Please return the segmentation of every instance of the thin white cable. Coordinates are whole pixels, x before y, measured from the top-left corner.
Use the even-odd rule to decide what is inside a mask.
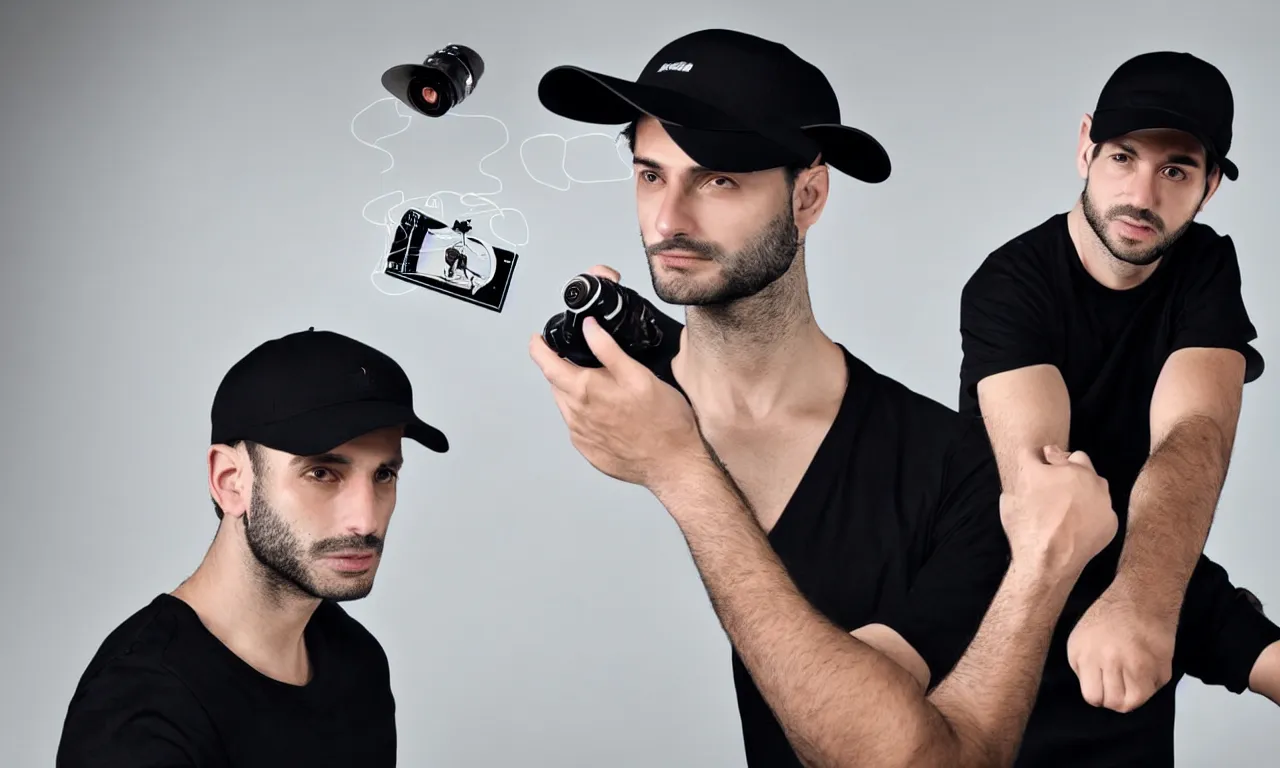
[[[377,263],[370,275],[370,281],[379,292],[391,296],[400,296],[418,289],[415,285],[396,293],[389,292],[378,285],[376,278],[384,273],[386,256],[394,239],[399,220],[389,214],[393,211],[421,200],[424,214],[431,208],[440,214],[433,217],[445,222],[442,195],[457,196],[460,205],[470,208],[459,218],[473,218],[480,215],[493,214],[487,222],[492,236],[516,249],[528,244],[528,223],[522,212],[515,208],[500,206],[489,197],[501,194],[504,185],[500,178],[483,170],[484,161],[503,150],[510,142],[510,132],[503,121],[490,115],[447,112],[444,117],[493,120],[503,128],[504,140],[499,147],[480,158],[478,168],[479,173],[497,182],[497,190],[477,192],[459,192],[451,190],[439,190],[428,195],[406,198],[402,189],[382,194],[366,202],[361,211],[364,220],[384,229],[385,241]],[[568,191],[573,183],[585,184],[622,182],[634,178],[634,172],[629,161],[620,151],[621,139],[613,136],[615,152],[628,171],[626,176],[602,179],[577,179],[570,175],[566,167],[569,142],[593,136],[610,137],[609,133],[591,132],[567,137],[553,133],[542,133],[523,139],[518,149],[521,165],[532,180],[557,191]],[[395,168],[395,156],[379,143],[407,131],[414,119],[432,120],[416,113],[401,111],[402,103],[393,96],[378,99],[361,109],[351,120],[350,132],[359,143],[386,154],[392,163],[379,173],[384,174]],[[525,145],[537,138],[554,138],[561,139],[562,151],[560,169],[570,184],[560,187],[539,179],[530,169],[525,159]],[[405,118],[405,123],[400,129],[370,141],[363,140],[356,130],[356,121],[369,110],[386,101],[392,101],[398,117]],[[509,240],[494,229],[494,218],[505,220],[508,213],[516,214],[524,224],[525,238],[519,242]],[[399,202],[389,205],[382,221],[373,220],[368,214],[369,208],[380,201],[398,195]]]

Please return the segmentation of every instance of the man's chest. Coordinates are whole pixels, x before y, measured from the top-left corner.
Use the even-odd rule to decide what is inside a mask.
[[[781,517],[814,463],[828,430],[823,423],[793,424],[775,428],[705,427],[704,434],[729,474],[749,501],[759,524],[767,532],[772,530]]]
[[[1177,301],[1166,291],[1150,291],[1137,296],[1111,295],[1100,296],[1096,290],[1079,289],[1064,296],[1056,320],[1061,330],[1058,366],[1068,390],[1072,412],[1072,447],[1087,449],[1106,443],[1134,444],[1144,449],[1151,399],[1165,362],[1175,347],[1178,322]]]
[[[396,753],[396,731],[393,702],[390,692],[379,692],[356,686],[345,686],[346,695],[320,696],[301,696],[292,691],[225,689],[205,698],[205,707],[232,766],[329,765],[394,766]]]
[[[869,444],[798,433],[754,447],[752,442],[721,440],[728,448],[720,457],[753,506],[774,550],[797,587],[811,604],[835,623],[850,629],[870,622],[880,608],[905,598],[925,557],[927,532],[922,509],[928,505],[911,470],[894,469],[892,457],[902,454],[890,444]]]

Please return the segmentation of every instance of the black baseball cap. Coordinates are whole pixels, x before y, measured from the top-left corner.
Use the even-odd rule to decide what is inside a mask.
[[[1232,180],[1238,179],[1238,167],[1226,156],[1231,146],[1234,102],[1230,85],[1220,70],[1213,65],[1189,53],[1161,51],[1141,54],[1121,64],[1104,85],[1094,112],[1090,133],[1091,142],[1100,143],[1137,130],[1164,128],[1180,130],[1190,134],[1201,142],[1210,160],[1217,163],[1226,177]]]
[[[262,343],[231,367],[217,389],[211,410],[212,444],[229,444],[245,439],[294,455],[314,455],[327,452],[350,440],[382,427],[404,425],[406,436],[441,454],[449,449],[447,438],[440,430],[424,422],[414,411],[411,383],[400,365],[387,355],[363,343],[338,333],[311,328]]]
[[[722,172],[750,172],[792,164],[810,164],[821,154],[825,163],[861,181],[878,184],[889,177],[891,166],[888,154],[878,141],[863,130],[841,124],[841,112],[835,92],[823,73],[784,45],[749,34],[722,29],[696,31],[668,43],[649,60],[635,82],[569,65],[554,67],[543,76],[538,87],[539,100],[550,111],[573,120],[598,124],[623,124],[648,114],[662,122],[674,141],[698,164]]]

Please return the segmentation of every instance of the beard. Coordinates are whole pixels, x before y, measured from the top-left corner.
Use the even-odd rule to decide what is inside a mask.
[[[1148,266],[1159,260],[1187,230],[1194,221],[1194,215],[1172,233],[1167,231],[1167,226],[1163,219],[1151,210],[1123,204],[1110,207],[1105,213],[1100,212],[1089,195],[1088,181],[1082,193],[1082,206],[1085,219],[1102,244],[1115,259],[1134,266]],[[1157,241],[1145,247],[1138,247],[1126,238],[1110,236],[1107,226],[1119,216],[1125,216],[1153,227],[1157,234]]]
[[[259,571],[270,592],[285,593],[340,602],[364,598],[372,591],[374,571],[350,575],[334,574],[332,583],[323,583],[310,562],[331,553],[347,550],[371,550],[379,557],[383,548],[383,540],[374,535],[339,537],[320,540],[308,548],[279,512],[269,502],[259,484],[255,481],[249,510],[242,518],[248,547],[259,566]]]
[[[695,306],[723,305],[758,294],[786,274],[791,267],[802,244],[795,223],[789,199],[781,211],[746,245],[734,253],[727,253],[717,245],[679,236],[645,247],[652,282],[656,295],[663,301],[672,305]],[[720,266],[722,278],[716,283],[700,285],[679,275],[660,277],[654,263],[655,254],[669,250],[683,250],[712,260]]]

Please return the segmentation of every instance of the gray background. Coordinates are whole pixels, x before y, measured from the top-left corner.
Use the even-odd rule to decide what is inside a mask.
[[[774,2],[520,3],[43,2],[8,3],[0,18],[0,138],[3,354],[3,621],[0,625],[0,765],[50,766],[68,696],[89,657],[111,627],[194,569],[216,529],[204,476],[209,400],[232,361],[263,340],[315,324],[355,335],[398,357],[416,384],[422,411],[449,433],[455,449],[441,458],[413,445],[375,594],[349,608],[383,641],[392,662],[404,766],[742,766],[744,761],[725,642],[677,529],[647,491],[606,479],[577,455],[525,343],[553,311],[564,279],[596,262],[610,263],[649,295],[630,182],[566,185],[557,138],[528,142],[523,170],[515,147],[533,134],[593,132],[547,113],[536,101],[537,78],[551,66],[573,62],[633,78],[661,44],[694,29],[723,25],[781,40],[821,67],[839,92],[846,121],[879,136],[895,161],[892,180],[872,188],[833,173],[830,207],[808,241],[815,311],[826,330],[880,370],[954,406],[959,358],[957,307],[960,285],[991,248],[1070,205],[1080,186],[1073,160],[1080,118],[1113,68],[1134,53],[1161,47],[1194,51],[1221,66],[1236,90],[1238,183],[1226,182],[1201,220],[1235,236],[1260,350],[1280,366],[1274,239],[1280,58],[1273,44],[1280,16],[1275,3],[1101,2],[854,3]],[[475,235],[524,242],[506,309],[500,315],[433,293],[369,277],[386,251],[386,232],[361,215],[366,202],[386,192],[494,191],[476,163],[503,143],[503,126],[489,119],[419,119],[385,144],[394,159],[355,140],[352,117],[381,97],[380,72],[454,41],[476,46],[488,64],[478,91],[456,111],[500,117],[511,142],[484,165],[504,186],[492,202],[524,213],[477,224]],[[1248,387],[1234,464],[1207,550],[1280,614],[1274,463],[1280,368]],[[1260,765],[1280,747],[1277,710],[1262,698],[1183,682],[1176,745],[1182,765]],[[579,180],[629,176],[607,135],[571,142],[564,167]],[[355,128],[367,142],[405,121],[372,108]],[[446,195],[446,217],[465,213]]]

